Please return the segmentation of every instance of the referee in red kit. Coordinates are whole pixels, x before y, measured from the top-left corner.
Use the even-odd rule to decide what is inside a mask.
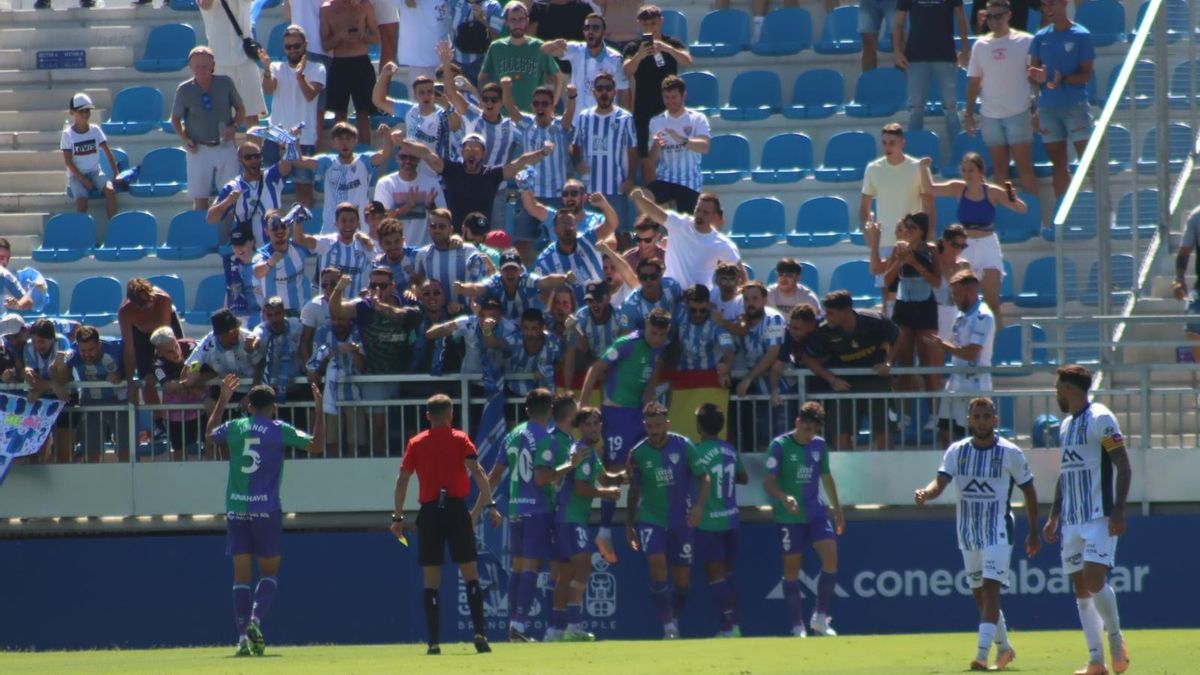
[[[429,634],[427,655],[440,655],[439,625],[440,611],[438,597],[444,552],[449,546],[451,560],[458,565],[465,583],[468,602],[474,626],[474,645],[478,653],[491,652],[485,633],[482,590],[478,578],[476,541],[473,526],[473,514],[486,504],[489,519],[495,526],[501,520],[492,498],[487,475],[478,463],[477,450],[467,434],[453,427],[453,403],[448,396],[440,394],[428,398],[426,416],[432,428],[415,435],[408,443],[394,491],[394,511],[390,530],[400,539],[403,535],[403,510],[410,478],[415,473],[418,479],[420,508],[417,516],[418,560],[423,569],[424,589],[424,608]],[[473,512],[468,510],[465,501],[470,491],[468,469],[479,489],[479,499]]]

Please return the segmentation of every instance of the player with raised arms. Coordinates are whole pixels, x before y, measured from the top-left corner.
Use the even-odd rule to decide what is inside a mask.
[[[580,406],[584,405],[594,387],[603,382],[602,416],[604,421],[605,452],[603,460],[607,470],[616,471],[624,467],[631,448],[647,435],[642,418],[642,406],[653,400],[664,348],[671,329],[671,314],[663,307],[649,311],[642,328],[617,339],[588,370],[578,399]],[[618,560],[612,542],[612,525],[616,503],[606,500],[601,503],[601,522],[595,542],[602,555],[612,565]]]
[[[222,423],[226,407],[238,387],[239,376],[231,373],[223,378],[217,402],[207,422],[206,436],[211,442],[228,444],[230,461],[226,493],[227,531],[227,554],[232,557],[234,574],[233,597],[235,621],[239,638],[237,656],[263,655],[266,645],[260,625],[270,609],[277,588],[282,546],[282,512],[279,494],[285,447],[293,447],[312,454],[321,454],[325,446],[324,415],[315,414],[312,436],[276,419],[276,393],[269,385],[255,385],[247,394],[248,415]],[[319,386],[311,386],[316,411],[321,411],[323,397]],[[256,561],[260,577],[252,596],[250,586]]]
[[[836,487],[829,465],[829,452],[824,438],[819,435],[825,420],[825,412],[821,404],[809,401],[802,406],[793,431],[775,438],[770,444],[765,465],[764,490],[771,499],[774,518],[780,529],[783,572],[782,589],[794,636],[807,637],[803,616],[801,587],[799,580],[805,544],[811,544],[821,561],[815,609],[809,624],[816,635],[836,636],[827,613],[836,585],[838,562],[836,537],[844,532],[845,522]],[[819,495],[822,484],[833,508],[834,522],[830,522],[826,506]]]
[[[719,406],[713,403],[705,403],[696,410],[696,422],[700,440],[696,445],[700,464],[707,472],[712,486],[711,493],[698,528],[695,541],[697,556],[704,569],[720,614],[720,637],[741,637],[737,619],[737,598],[733,575],[739,520],[736,485],[748,484],[748,473],[744,470],[738,449],[720,437],[726,420]]]
[[[1063,572],[1071,578],[1076,595],[1078,610],[1089,653],[1089,663],[1076,675],[1101,675],[1108,672],[1104,664],[1103,632],[1107,631],[1113,671],[1124,674],[1130,662],[1121,630],[1115,593],[1107,581],[1108,572],[1115,563],[1117,540],[1126,530],[1125,507],[1132,476],[1130,462],[1116,418],[1108,408],[1088,399],[1093,376],[1087,368],[1073,363],[1057,369],[1056,395],[1059,408],[1067,415],[1060,425],[1060,474],[1050,515],[1044,526],[1043,535],[1048,544],[1058,540],[1060,520],[1062,525],[1061,553]]]
[[[629,452],[630,487],[626,515],[626,536],[631,549],[644,553],[649,567],[651,596],[666,639],[680,638],[678,620],[686,603],[690,582],[690,569],[695,528],[700,524],[711,488],[710,475],[700,463],[698,450],[686,437],[669,431],[667,408],[658,402],[650,402],[643,407],[643,419],[647,436]],[[672,583],[668,584],[668,566]]]
[[[967,578],[980,614],[976,657],[968,664],[971,671],[987,671],[989,654],[993,640],[997,645],[996,670],[1003,670],[1017,655],[1008,640],[1005,619],[1000,609],[1001,587],[1007,587],[1012,547],[1013,518],[1009,501],[1014,484],[1022,490],[1029,529],[1025,543],[1026,553],[1031,559],[1040,549],[1037,496],[1032,472],[1022,450],[997,434],[995,428],[998,421],[994,402],[990,398],[976,397],[968,405],[968,426],[971,436],[952,444],[945,453],[936,477],[927,485],[914,491],[915,504],[922,505],[940,496],[952,481],[957,489],[956,518],[958,544],[962,554]]]
[[[585,407],[576,411],[574,424],[581,436],[570,448],[571,458],[579,457],[579,466],[565,476],[558,493],[558,506],[555,512],[555,544],[559,565],[559,576],[556,582],[556,590],[567,588],[565,605],[567,622],[561,640],[570,642],[595,640],[595,636],[586,630],[583,615],[583,601],[592,569],[591,554],[592,543],[587,526],[594,498],[615,502],[620,496],[620,483],[624,477],[624,472],[612,473],[606,471],[600,458],[603,449],[602,420],[599,408]]]

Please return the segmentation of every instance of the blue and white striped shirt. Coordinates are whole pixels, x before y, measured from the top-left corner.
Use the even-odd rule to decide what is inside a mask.
[[[683,288],[674,280],[663,276],[661,280],[662,289],[658,300],[648,300],[643,293],[643,289],[639,288],[628,296],[622,306],[619,324],[622,333],[642,329],[647,316],[656,308],[663,308],[672,314],[673,327],[677,327],[681,316]]]
[[[583,289],[587,283],[604,280],[601,253],[595,248],[596,238],[595,228],[579,230],[574,251],[568,254],[562,252],[557,244],[547,247],[538,257],[535,262],[535,270],[543,275],[560,273],[564,274],[573,271],[575,275],[574,289],[576,293],[576,304],[583,304]]]
[[[446,157],[449,144],[448,110],[435,106],[435,111],[427,115],[422,115],[419,110],[419,105],[415,105],[405,114],[405,123],[406,137],[410,140],[419,141],[441,157]],[[423,161],[418,170],[433,172]]]
[[[628,149],[636,147],[636,136],[633,117],[630,113],[620,108],[614,108],[610,114],[598,114],[594,107],[581,113],[578,118],[574,144],[582,149],[582,156],[588,164],[589,172],[587,176],[588,190],[608,195],[621,194],[620,185],[629,175]]]
[[[469,306],[469,301],[465,296],[452,294],[452,286],[455,281],[474,282],[484,277],[486,268],[482,254],[473,245],[465,244],[460,248],[440,250],[431,244],[418,250],[415,260],[415,270],[427,278],[440,282],[448,302],[452,300],[465,307]]]
[[[347,292],[353,296],[365,287],[374,254],[372,250],[368,250],[357,238],[348,244],[341,242],[338,234],[321,234],[313,236],[317,243],[315,251],[318,260],[317,269],[322,270],[328,266],[336,267],[343,274],[351,277],[351,284]]]
[[[602,322],[597,319],[590,306],[585,306],[575,312],[576,322],[576,328],[583,336],[593,357],[600,357],[617,338],[617,330],[619,322],[618,310],[610,305],[606,320]]]
[[[305,262],[312,256],[312,252],[300,246],[294,245],[289,242],[283,260],[268,270],[266,275],[260,279],[256,277],[254,282],[256,294],[261,302],[274,296],[281,297],[285,310],[292,310],[298,313],[313,294],[313,286],[311,278],[306,275]],[[254,264],[270,260],[274,252],[272,245],[268,244],[260,249],[254,259]]]
[[[60,333],[56,333],[55,342],[47,354],[43,355],[37,351],[32,338],[28,339],[23,348],[24,367],[31,369],[43,379],[48,379],[50,375],[50,368],[59,352],[70,353],[71,345],[66,336]],[[63,355],[65,360],[68,355]]]
[[[302,363],[299,348],[303,325],[297,318],[285,318],[284,330],[279,333],[274,333],[267,322],[260,323],[252,333],[258,337],[258,351],[265,364],[262,382],[275,388],[277,395],[283,395],[292,379],[300,375]]]
[[[1033,478],[1028,462],[1020,449],[1008,441],[996,435],[994,446],[986,448],[977,448],[972,437],[953,444],[946,452],[938,472],[954,482],[957,490],[956,519],[959,546],[961,550],[981,550],[995,545],[1012,543],[1012,518],[1009,501],[1012,485],[1027,485]]]
[[[558,338],[551,333],[543,330],[543,345],[538,351],[531,354],[527,352],[519,330],[511,338],[506,370],[510,374],[531,374],[536,379],[507,379],[508,389],[514,395],[523,396],[535,388],[544,387],[553,392],[555,388],[555,366],[562,356],[563,348]]]
[[[409,286],[410,278],[416,274],[416,258],[420,248],[405,245],[402,250],[404,255],[397,261],[389,261],[386,254],[380,254],[373,264],[377,266],[386,266],[391,269],[396,287],[397,294],[402,294]]]
[[[123,361],[123,340],[104,337],[101,344],[101,356],[95,363],[88,363],[83,360],[77,344],[73,344],[71,353],[66,360],[66,366],[71,370],[74,380],[80,382],[105,382],[110,374],[116,373],[124,380]],[[99,388],[82,388],[78,394],[81,401],[107,401],[126,400],[126,393],[125,389]]]
[[[497,35],[503,31],[504,27],[503,9],[500,3],[495,0],[482,0],[482,6],[487,27]],[[459,26],[471,19],[473,3],[463,0],[457,0],[452,3],[450,27],[452,37],[456,34]],[[469,54],[455,48],[454,55],[454,61],[460,65],[472,64],[483,59],[485,54]]]
[[[555,144],[555,150],[533,166],[536,176],[531,187],[534,196],[541,200],[559,198],[571,167],[569,147],[574,138],[574,130],[564,128],[561,117],[556,117],[546,126],[539,126],[533,115],[524,115],[520,124],[521,144],[526,152],[543,147],[547,140]]]
[[[665,111],[651,119],[649,123],[650,143],[654,142],[654,137],[661,132],[664,138],[665,144],[659,151],[656,173],[657,180],[683,186],[698,192],[702,189],[701,153],[686,148],[687,139],[700,137],[711,138],[711,133],[707,118],[704,114],[685,108],[680,117],[672,117],[669,111]],[[673,130],[684,138],[683,142],[676,141],[666,130]]]
[[[375,168],[371,161],[372,153],[354,153],[353,160],[348,164],[342,164],[337,154],[323,154],[316,157],[318,164],[316,174],[323,179],[324,199],[322,229],[323,234],[336,232],[336,208],[340,203],[348,202],[360,207],[360,231],[369,232],[369,227],[366,221],[364,211],[370,200],[371,183],[375,175]]]
[[[18,300],[24,297],[25,291],[16,275],[5,267],[0,267],[0,306],[2,306],[7,296],[12,298]]]
[[[679,338],[682,348],[677,370],[684,371],[699,371],[715,369],[722,356],[727,352],[735,349],[734,337],[727,331],[719,326],[710,318],[706,318],[704,322],[698,325],[686,320],[679,324]]]
[[[282,209],[283,179],[277,165],[273,165],[264,171],[259,181],[249,182],[240,174],[221,188],[217,197],[218,202],[223,200],[234,190],[240,191],[241,195],[232,207],[223,214],[222,219],[232,211],[235,223],[251,222],[257,225],[255,235],[259,242],[265,242],[269,240],[264,218],[267,210]]]
[[[483,372],[482,359],[488,358],[497,373],[503,371],[506,363],[507,355],[512,349],[513,342],[520,344],[520,330],[514,322],[502,318],[497,323],[495,335],[509,346],[505,349],[486,349],[478,314],[458,316],[454,320],[456,327],[454,335],[462,339],[465,347],[461,373],[466,374],[479,374]]]
[[[483,161],[485,168],[500,168],[507,164],[513,147],[519,143],[520,133],[519,126],[509,117],[502,114],[497,122],[492,122],[483,117],[482,110],[478,107],[469,104],[467,112],[461,115],[463,122],[460,138],[471,133],[478,133],[484,137],[485,149],[485,156]]]
[[[782,345],[786,321],[781,313],[771,307],[764,307],[764,317],[754,326],[749,328],[747,333],[738,340],[747,367],[752,368],[763,357],[771,346]],[[752,383],[751,393],[763,395],[769,393],[766,378],[761,376]]]
[[[343,352],[338,348],[342,344],[353,342],[359,344],[358,353],[365,355],[357,326],[355,326],[344,340],[338,339],[331,329],[327,334],[325,342],[319,346],[314,355],[314,361],[330,357],[325,373],[324,405],[326,414],[336,414],[336,407],[339,403],[357,401],[361,399],[360,385],[350,383],[347,378],[360,374],[355,366],[354,352]],[[310,359],[310,366],[314,365]]]
[[[313,355],[317,349],[328,342],[331,326],[331,317],[329,312],[327,299],[322,295],[317,295],[303,306],[301,311],[300,320],[303,327],[312,328],[314,332],[312,340]]]
[[[486,289],[481,299],[495,298],[501,303],[503,316],[510,320],[519,321],[524,311],[529,308],[535,308],[545,311],[545,306],[539,296],[540,292],[537,285],[542,278],[538,273],[524,272],[519,279],[513,295],[509,296],[503,284],[502,278],[500,273],[493,274],[484,281]]]

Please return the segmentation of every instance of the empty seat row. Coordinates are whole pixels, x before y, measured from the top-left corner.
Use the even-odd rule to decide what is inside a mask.
[[[160,246],[157,241],[157,221],[152,214],[142,211],[130,211],[119,213],[109,221],[104,241],[97,246],[97,230],[93,217],[84,213],[65,213],[52,216],[46,223],[41,245],[32,251],[32,259],[41,262],[73,262],[91,254],[98,260],[114,262],[135,260],[154,254],[161,259],[178,260],[196,259],[218,251],[217,227],[206,222],[204,211],[181,211],[171,219],[165,240]]]
[[[67,310],[61,311],[60,289],[58,283],[52,279],[47,279],[48,289],[48,300],[41,312],[22,312],[28,319],[44,316],[62,318],[97,327],[104,327],[116,321],[118,309],[125,298],[125,286],[114,277],[100,275],[81,278],[72,290]],[[212,313],[226,304],[226,282],[223,274],[214,274],[203,279],[196,289],[192,310],[187,311],[185,283],[176,275],[164,274],[147,277],[149,281],[169,294],[180,317],[189,323],[208,324]]]

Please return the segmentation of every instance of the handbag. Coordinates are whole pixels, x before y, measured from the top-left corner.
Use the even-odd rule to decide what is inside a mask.
[[[226,0],[220,0],[222,6],[236,34],[242,38],[242,48],[246,55],[253,61],[260,61],[259,52],[262,48],[262,45],[252,37],[244,35],[239,23],[237,21]]]

